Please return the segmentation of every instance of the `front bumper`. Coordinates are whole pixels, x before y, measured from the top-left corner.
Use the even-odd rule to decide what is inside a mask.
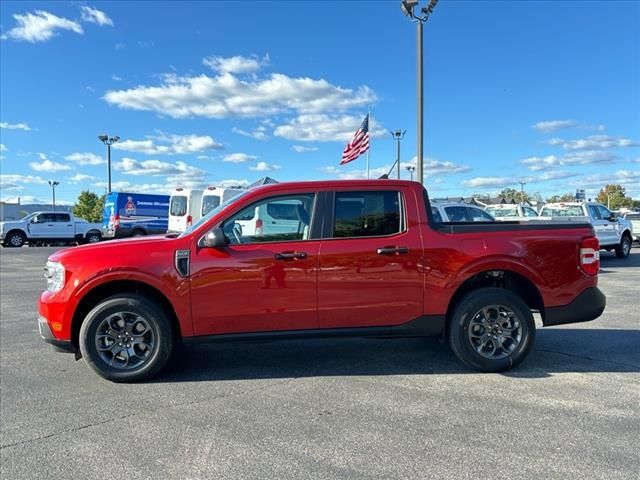
[[[38,326],[40,335],[43,340],[48,343],[60,349],[70,352],[74,352],[75,350],[71,341],[66,341],[57,339],[53,334],[49,325],[48,321],[43,316],[38,316]]]
[[[596,287],[590,287],[585,290],[570,303],[568,305],[546,308],[543,318],[543,326],[550,326],[590,321],[595,319],[603,313],[606,305],[606,296]]]

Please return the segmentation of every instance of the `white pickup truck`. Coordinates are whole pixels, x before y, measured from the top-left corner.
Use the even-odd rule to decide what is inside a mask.
[[[27,243],[34,245],[45,243],[66,243],[70,242],[87,243],[93,243],[101,241],[101,230],[102,224],[96,223],[90,223],[85,220],[75,217],[69,212],[43,211],[30,214],[19,220],[15,221],[0,222],[0,243],[5,247],[20,247]]]
[[[540,211],[539,220],[566,221],[575,221],[588,222],[592,224],[602,249],[615,252],[618,258],[628,258],[631,248],[633,235],[633,228],[631,222],[623,218],[618,218],[602,204],[595,202],[565,202],[546,204]]]
[[[524,221],[534,219],[538,219],[538,212],[533,208],[524,204],[501,204],[497,205],[490,205],[485,207],[485,211],[494,217],[498,221]]]

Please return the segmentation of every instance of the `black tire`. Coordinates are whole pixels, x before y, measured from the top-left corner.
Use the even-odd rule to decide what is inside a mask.
[[[449,318],[448,338],[450,347],[456,356],[466,365],[473,369],[485,372],[499,372],[507,370],[521,363],[532,349],[535,339],[535,322],[530,309],[519,296],[508,290],[497,288],[481,288],[466,295],[456,306]],[[487,318],[486,312],[495,313],[495,324],[489,318],[486,325],[492,325],[491,329],[485,329],[482,320]],[[495,355],[485,350],[485,346],[490,344],[493,348]],[[505,332],[514,331],[510,334]]]
[[[627,258],[630,254],[632,243],[630,236],[624,234],[621,239],[620,244],[615,247],[615,253],[618,258]]]
[[[146,297],[135,294],[120,294],[105,299],[89,312],[80,328],[79,341],[80,350],[87,364],[101,377],[114,382],[137,382],[151,378],[163,368],[171,356],[174,346],[174,335],[170,321],[160,308]],[[139,337],[134,337],[132,331],[142,321],[146,322],[144,326],[149,328]],[[119,329],[117,318],[121,319],[123,325],[135,317],[129,330]],[[135,339],[144,337],[153,339],[143,351],[140,346],[146,344]],[[126,364],[135,357],[142,360],[128,366],[122,362],[126,354]],[[111,350],[104,349],[100,352],[97,345],[102,342],[102,347],[106,344],[111,345]],[[118,334],[124,335],[123,342],[116,344]],[[112,330],[105,330],[105,324],[108,328],[117,327]],[[127,335],[132,337],[127,345]],[[142,357],[138,356],[140,352],[144,353]],[[111,365],[107,359],[111,357]]]
[[[134,230],[131,236],[134,237],[145,236],[146,234],[147,233],[141,230]]]
[[[22,232],[18,231],[12,231],[7,235],[3,245],[8,248],[20,248],[25,244],[26,240],[26,236]]]
[[[98,243],[100,242],[102,238],[100,233],[95,232],[91,232],[86,235],[85,239],[85,243]]]

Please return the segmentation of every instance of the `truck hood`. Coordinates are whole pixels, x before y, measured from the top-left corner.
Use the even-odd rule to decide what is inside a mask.
[[[0,222],[0,231],[7,232],[9,229],[23,227],[24,223],[20,221],[7,221],[3,222]]]
[[[180,248],[179,245],[188,244],[184,239],[180,239],[169,237],[162,235],[153,235],[155,236],[136,237],[114,240],[105,241],[98,243],[87,244],[64,249],[54,253],[49,258],[53,261],[59,261],[61,262],[78,260],[85,261],[95,257],[110,257],[117,261],[118,256],[134,254],[147,255],[156,250],[164,250],[171,247],[172,242],[176,244],[175,248]]]

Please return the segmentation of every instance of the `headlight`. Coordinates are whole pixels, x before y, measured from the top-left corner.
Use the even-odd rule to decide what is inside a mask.
[[[63,265],[57,262],[47,261],[45,268],[45,273],[44,275],[47,282],[47,290],[53,292],[58,292],[63,288],[65,280],[65,271]]]

